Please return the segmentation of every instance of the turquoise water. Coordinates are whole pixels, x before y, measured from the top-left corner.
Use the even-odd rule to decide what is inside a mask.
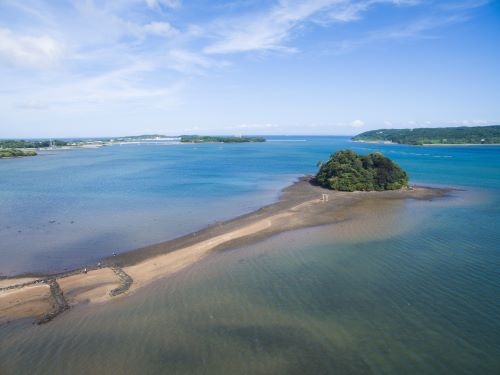
[[[352,143],[341,137],[278,138],[264,144],[238,145],[159,145],[127,146],[56,153],[39,158],[11,160],[1,164],[1,244],[12,234],[19,236],[0,251],[2,272],[53,269],[72,265],[63,261],[82,249],[88,250],[77,261],[90,262],[116,248],[125,249],[167,238],[255,208],[276,199],[278,190],[300,175],[313,172],[317,161],[326,159],[334,150],[348,147],[358,151],[381,151],[408,169],[413,183],[459,187],[451,198],[427,202],[372,203],[370,214],[359,222],[312,228],[281,234],[256,244],[214,254],[183,272],[161,281],[132,296],[103,306],[81,306],[42,327],[21,322],[0,326],[0,374],[139,373],[152,374],[496,374],[500,373],[500,235],[498,229],[500,214],[500,147],[417,147]],[[34,230],[50,219],[46,235]],[[70,237],[80,232],[79,249]],[[13,249],[21,239],[31,246]],[[44,244],[49,238],[54,247]]]

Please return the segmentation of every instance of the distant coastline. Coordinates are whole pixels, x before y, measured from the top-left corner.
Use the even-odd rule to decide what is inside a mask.
[[[12,158],[30,156],[36,156],[38,151],[72,150],[75,149],[91,149],[114,145],[135,144],[150,144],[165,143],[169,144],[184,143],[248,143],[265,142],[266,138],[258,136],[206,136],[192,135],[170,136],[155,134],[150,135],[128,136],[108,138],[89,138],[30,140],[18,139],[0,139],[0,158]]]
[[[348,220],[357,220],[350,208],[374,200],[402,200],[409,199],[430,200],[447,195],[450,190],[444,189],[419,187],[415,188],[380,192],[341,192],[328,190],[311,184],[310,178],[304,178],[282,191],[283,195],[279,201],[256,211],[173,240],[103,259],[98,264],[82,267],[62,274],[48,275],[26,275],[0,279],[0,324],[22,318],[35,318],[38,323],[46,323],[71,307],[83,303],[102,303],[133,292],[144,286],[181,270],[196,262],[215,250],[227,249],[258,241],[281,232],[307,227],[344,222]]]
[[[462,146],[466,147],[473,146],[500,146],[500,143],[485,143],[481,144],[469,143],[422,143],[424,144],[414,145],[416,146],[420,146],[451,147],[455,147]],[[399,143],[388,141],[375,141],[359,140],[355,140],[353,139],[352,141],[357,143],[374,144],[395,145],[399,145]]]
[[[263,137],[259,137],[237,136],[210,136],[188,135],[184,135],[180,137],[180,143],[253,143],[264,142],[267,140]]]
[[[364,132],[357,135],[352,138],[353,141],[381,143],[388,143],[414,145],[489,145],[500,144],[500,125],[492,125],[490,126],[461,127],[422,128],[406,129],[381,129]]]

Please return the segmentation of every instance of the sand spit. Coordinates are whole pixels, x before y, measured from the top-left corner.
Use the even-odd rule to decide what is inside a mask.
[[[11,278],[0,280],[0,324],[21,318],[34,317],[39,324],[48,322],[72,306],[84,303],[102,303],[131,293],[144,286],[181,270],[193,264],[214,250],[232,248],[257,241],[277,233],[290,230],[357,219],[350,214],[349,207],[365,200],[404,199],[430,200],[446,196],[450,190],[420,187],[395,191],[379,192],[357,192],[351,193],[330,191],[311,184],[308,178],[303,178],[283,191],[281,199],[276,203],[264,207],[256,211],[225,222],[214,224],[202,230],[174,240],[143,248],[102,260],[98,266],[83,268],[60,274],[36,278]]]

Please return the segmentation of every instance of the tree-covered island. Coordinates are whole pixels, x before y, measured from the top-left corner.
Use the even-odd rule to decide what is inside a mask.
[[[39,149],[58,146],[59,147],[63,146],[67,144],[67,142],[58,140],[52,141],[46,140],[40,141],[12,140],[0,140],[0,158],[13,158],[20,157],[37,156],[35,149]]]
[[[361,155],[349,150],[341,150],[333,154],[328,161],[324,163],[320,163],[320,168],[315,177],[315,182],[324,187],[330,189],[342,191],[371,191],[396,190],[408,186],[408,175],[404,170],[391,160],[379,152],[375,152],[368,155]]]
[[[182,135],[179,142],[186,143],[240,143],[261,142],[265,142],[265,137],[250,137],[228,136],[210,136],[188,135]]]
[[[28,150],[28,151],[12,148],[0,148],[0,158],[12,158],[19,157],[36,156],[37,152],[32,150]]]
[[[431,128],[399,129],[381,129],[364,132],[353,137],[352,140],[356,141],[375,142],[388,142],[392,143],[414,145],[437,144],[500,144],[500,125],[493,125],[491,126],[461,127]]]

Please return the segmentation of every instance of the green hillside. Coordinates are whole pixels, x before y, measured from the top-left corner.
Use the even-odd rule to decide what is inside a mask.
[[[382,129],[369,131],[359,134],[352,138],[355,141],[380,142],[391,142],[401,144],[417,145],[430,144],[500,144],[500,125],[494,125],[492,126],[462,127],[430,128],[400,129]]]

